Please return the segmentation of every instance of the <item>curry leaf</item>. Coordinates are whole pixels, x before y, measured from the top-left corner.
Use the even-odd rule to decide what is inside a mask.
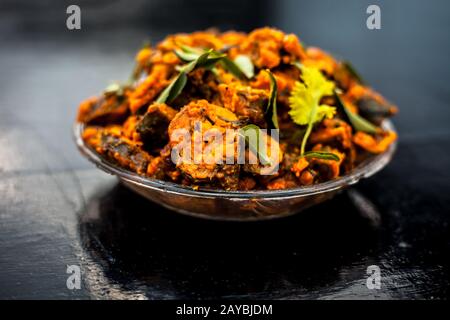
[[[181,50],[175,50],[175,54],[182,60],[186,62],[192,61],[199,58],[202,54],[209,51],[210,53],[209,57],[205,63],[203,67],[207,68],[210,67],[219,61],[223,68],[227,70],[235,76],[242,79],[246,78],[251,79],[254,75],[254,67],[249,57],[244,55],[239,55],[234,61],[228,58],[224,53],[211,49],[207,50],[196,48],[191,47],[186,45],[178,45]]]
[[[184,50],[174,50],[175,54],[183,61],[187,62],[191,62],[196,61],[196,67],[210,68],[211,67],[226,57],[226,55],[222,53],[212,50],[212,49],[201,51],[200,52],[193,48],[185,49],[189,47],[183,46]]]
[[[197,67],[210,68],[212,67],[219,62],[226,58],[226,55],[215,51],[211,50],[207,51],[208,55],[203,54],[198,58]]]
[[[249,79],[253,78],[254,74],[254,67],[249,57],[244,55],[239,55],[234,61],[226,57],[221,61],[222,67],[227,70],[235,76],[241,79]]]
[[[340,159],[336,154],[328,152],[320,151],[310,151],[306,152],[302,155],[306,158],[314,158],[326,160],[330,160],[339,161]]]
[[[267,120],[269,124],[269,128],[271,128],[278,129],[279,127],[278,123],[277,108],[277,96],[278,92],[276,79],[275,78],[273,74],[268,69],[264,71],[268,74],[270,81],[270,87],[269,100],[265,111],[265,115]]]
[[[245,55],[238,55],[234,60],[234,62],[237,66],[244,74],[248,79],[250,79],[254,77],[254,66],[249,56]]]
[[[188,62],[193,61],[200,58],[203,55],[208,52],[209,52],[209,54],[207,58],[208,63],[215,63],[226,57],[226,54],[216,51],[212,49],[202,49],[190,47],[186,45],[180,45],[178,46],[182,49],[180,50],[175,49],[174,51],[177,56],[182,60]]]
[[[183,90],[187,82],[187,74],[193,71],[194,69],[202,67],[206,68],[213,65],[219,61],[222,57],[222,55],[212,54],[211,50],[205,52],[200,55],[194,60],[180,67],[178,70],[180,72],[176,78],[167,86],[159,96],[155,102],[161,103],[170,102],[174,100]]]
[[[183,62],[188,62],[196,60],[200,55],[195,53],[190,53],[180,50],[174,50],[174,52],[180,60],[185,61]]]
[[[239,129],[238,133],[248,144],[249,150],[256,154],[260,160],[261,164],[265,165],[269,165],[272,163],[271,159],[267,155],[265,145],[265,141],[262,135],[261,129],[257,125],[249,124]],[[254,139],[248,139],[252,131],[256,136],[256,143]]]
[[[357,114],[349,110],[345,105],[339,95],[336,91],[334,91],[334,95],[337,103],[337,106],[342,109],[348,118],[348,119],[354,130],[359,131],[361,131],[369,133],[374,134],[378,132],[378,128],[374,125]]]
[[[156,101],[158,103],[172,102],[182,91],[187,82],[187,76],[185,72],[181,71],[177,77],[173,80],[169,86],[164,89],[164,90],[159,96]]]
[[[236,77],[241,79],[245,79],[246,77],[245,73],[230,59],[228,58],[224,58],[221,62],[221,66],[225,69],[231,73]]]
[[[194,70],[197,64],[197,61],[199,60],[195,60],[180,67],[179,70],[181,72],[188,73]]]
[[[186,53],[195,54],[200,55],[205,52],[205,50],[198,48],[191,47],[187,45],[179,44],[178,46]]]
[[[353,78],[355,78],[359,83],[364,85],[366,83],[350,62],[346,61],[343,61],[342,64],[343,66]]]

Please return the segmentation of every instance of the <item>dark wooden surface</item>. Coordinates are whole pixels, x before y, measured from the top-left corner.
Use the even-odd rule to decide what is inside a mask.
[[[291,218],[261,223],[222,223],[198,220],[177,215],[143,199],[119,184],[115,178],[100,172],[79,155],[72,140],[71,127],[78,103],[86,97],[99,91],[111,80],[126,78],[132,65],[133,53],[149,34],[154,40],[170,30],[158,30],[146,25],[133,28],[115,25],[112,30],[92,27],[75,32],[52,30],[52,26],[65,23],[63,17],[48,22],[42,30],[19,22],[8,25],[5,14],[1,16],[0,75],[0,298],[7,299],[73,299],[236,298],[330,299],[341,298],[447,299],[449,294],[449,266],[450,112],[449,70],[447,61],[450,56],[448,6],[443,0],[432,6],[418,2],[382,2],[383,29],[374,33],[365,29],[365,3],[352,1],[345,9],[330,1],[311,2],[282,2],[267,22],[300,35],[308,44],[316,44],[351,59],[370,83],[399,105],[401,112],[395,121],[400,133],[399,149],[392,163],[381,173],[330,201]],[[82,270],[82,286],[79,291],[66,288],[66,265],[79,265]],[[381,269],[381,290],[369,290],[366,286],[366,267],[377,264]],[[267,20],[255,18],[254,25],[265,24]],[[215,23],[205,18],[199,27]],[[9,18],[19,12],[11,6]]]

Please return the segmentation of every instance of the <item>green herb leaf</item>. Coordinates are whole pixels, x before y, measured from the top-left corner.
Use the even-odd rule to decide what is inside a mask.
[[[212,50],[211,48],[210,50],[206,52],[199,57],[197,61],[196,67],[211,68],[219,62],[226,58],[226,55]]]
[[[195,60],[201,55],[194,53],[190,53],[180,50],[175,49],[174,52],[180,60],[184,61],[185,62],[190,62]]]
[[[274,129],[278,129],[279,127],[278,123],[277,108],[277,92],[278,94],[277,84],[276,80],[273,74],[268,69],[264,71],[268,74],[270,81],[270,87],[269,100],[265,111],[265,115],[269,125],[269,128]]]
[[[343,109],[345,114],[347,115],[348,119],[354,130],[359,131],[361,131],[369,133],[374,134],[378,132],[378,128],[374,125],[357,114],[354,113],[349,110],[345,105],[339,95],[335,89],[334,94],[338,108],[339,108]]]
[[[234,61],[226,57],[221,61],[222,67],[227,70],[231,73],[238,78],[243,79],[249,79],[253,78],[254,74],[254,67],[249,57],[244,55],[239,55]]]
[[[250,79],[254,77],[254,66],[249,56],[245,55],[238,55],[234,60],[234,62],[238,68],[242,71],[247,78]]]
[[[347,61],[343,61],[342,64],[345,69],[349,72],[352,77],[356,79],[359,83],[364,85],[365,83],[365,82],[358,72],[356,70],[352,65],[351,63]]]
[[[200,55],[206,51],[204,49],[196,48],[181,44],[177,44],[181,49],[182,50],[186,53],[195,54]]]
[[[328,152],[318,151],[310,151],[306,152],[302,155],[306,158],[314,158],[326,160],[330,160],[339,161],[340,159],[336,154]]]
[[[227,57],[224,53],[216,51],[212,49],[206,50],[195,48],[185,45],[178,45],[181,50],[175,50],[175,54],[182,60],[186,62],[189,62],[199,58],[203,54],[206,52],[210,52],[208,59],[203,63],[202,67],[209,68],[215,64],[220,61],[222,67],[230,72],[237,77],[242,79],[246,78],[251,79],[254,75],[254,67],[249,57],[242,55],[239,56],[233,61]]]
[[[193,60],[195,61],[191,61],[191,62],[181,66],[178,69],[178,71],[186,73],[188,73],[194,70],[197,64],[197,60]]]
[[[214,65],[216,63],[221,59],[222,59],[222,55],[214,54],[213,55],[211,50],[200,55],[194,60],[184,65],[179,68],[179,74],[163,91],[159,96],[155,102],[162,103],[171,102],[181,93],[185,86],[187,82],[187,74],[193,71],[194,69],[202,67],[207,68]]]
[[[203,51],[200,53],[191,51],[187,52],[178,50],[175,50],[175,54],[182,60],[188,62],[195,62],[195,67],[210,68],[220,61],[226,57],[226,55],[210,49],[210,50]],[[184,66],[178,69],[182,70]]]
[[[181,71],[178,76],[174,79],[168,87],[166,87],[156,100],[157,103],[164,103],[173,101],[182,91],[187,82],[187,76],[186,72],[182,71]]]
[[[249,148],[253,153],[257,154],[260,161],[262,165],[271,165],[272,162],[270,158],[268,158],[266,151],[266,146],[263,139],[261,130],[258,126],[253,124],[249,124],[239,129],[238,134],[245,139],[248,144]],[[256,134],[256,144],[253,139],[249,139],[249,133],[247,132],[252,132],[253,130]]]
[[[125,91],[130,85],[128,82],[124,83],[122,83],[114,82],[107,86],[103,91],[104,95],[115,95],[119,97],[121,97],[124,95]]]
[[[175,49],[174,51],[177,56],[182,60],[186,62],[188,62],[193,61],[197,59],[203,54],[208,51],[200,49],[189,47],[190,46],[178,44],[181,50]]]
[[[233,61],[226,57],[221,62],[221,66],[225,69],[231,73],[236,77],[241,79],[245,79],[246,77],[245,73],[236,65]]]
[[[215,51],[212,49],[206,50],[197,48],[193,48],[185,45],[178,45],[182,50],[174,50],[175,54],[182,60],[186,62],[194,61],[195,59],[200,61],[196,64],[200,67],[207,67],[216,63],[227,56],[223,53]],[[209,53],[209,55],[205,56],[205,59],[201,58],[205,53]]]
[[[296,82],[289,98],[290,109],[289,114],[294,122],[299,125],[307,125],[307,129],[302,140],[301,149],[301,155],[304,154],[307,141],[312,130],[314,124],[320,122],[324,118],[332,118],[335,113],[335,108],[327,105],[320,105],[321,97],[333,94],[334,84],[333,82],[325,78],[319,69],[302,65],[298,68],[302,71],[301,75],[303,82]]]

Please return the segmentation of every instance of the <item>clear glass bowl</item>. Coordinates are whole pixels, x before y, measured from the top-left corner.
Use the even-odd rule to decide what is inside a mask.
[[[196,217],[219,220],[244,221],[251,221],[277,218],[292,215],[321,202],[330,199],[338,192],[356,183],[363,178],[367,178],[378,172],[389,163],[396,149],[396,143],[392,144],[385,153],[371,157],[362,163],[348,174],[337,179],[315,185],[283,190],[239,191],[227,191],[211,189],[201,189],[197,190],[174,183],[141,176],[118,166],[103,158],[88,146],[81,137],[85,125],[77,123],[74,127],[74,134],[76,143],[81,153],[99,168],[108,173],[116,176],[128,187],[144,197],[176,212]],[[384,129],[396,131],[393,125],[389,120],[385,120],[382,125]]]

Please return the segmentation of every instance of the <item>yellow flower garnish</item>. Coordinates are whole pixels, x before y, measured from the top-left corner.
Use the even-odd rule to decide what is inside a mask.
[[[302,142],[301,152],[303,155],[307,139],[311,132],[313,125],[325,118],[332,118],[336,112],[335,108],[327,105],[320,105],[320,101],[323,96],[333,95],[334,83],[331,81],[326,79],[318,69],[312,67],[300,66],[302,73],[301,77],[304,82],[296,82],[289,98],[290,109],[289,113],[293,121],[299,125],[308,125],[307,129]]]

